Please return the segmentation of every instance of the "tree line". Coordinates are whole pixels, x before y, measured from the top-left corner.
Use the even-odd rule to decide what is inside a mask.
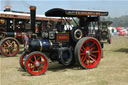
[[[104,18],[106,17],[101,17],[101,19],[99,20],[104,21],[112,21],[112,22],[111,26],[116,27],[128,27],[128,15],[123,15],[125,16],[115,17],[110,17]],[[79,21],[76,17],[75,21],[78,23]],[[76,25],[72,20],[71,24],[73,24],[75,26]]]
[[[128,27],[128,15],[125,15],[120,17],[116,17],[112,18],[112,17],[105,18],[106,21],[112,21],[113,22],[111,26],[116,27]]]

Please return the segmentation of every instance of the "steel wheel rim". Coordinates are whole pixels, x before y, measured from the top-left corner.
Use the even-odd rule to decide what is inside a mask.
[[[48,64],[48,62],[45,56],[41,54],[37,53],[38,54],[34,54],[30,56],[26,62],[26,66],[29,73],[33,75],[39,75],[45,72],[47,68]],[[36,62],[38,62],[39,66],[36,65]],[[40,64],[45,64],[43,66]],[[42,68],[40,71],[39,68]],[[32,59],[33,57],[34,61]],[[42,60],[43,58],[43,62]],[[40,60],[42,61],[39,61]]]
[[[89,39],[85,41],[84,42],[81,46],[80,49],[80,60],[85,67],[88,68],[92,68],[96,67],[100,60],[101,56],[101,48],[99,44],[96,40],[92,39]]]
[[[6,56],[10,56],[8,57],[13,56],[14,56],[18,53],[19,49],[19,45],[15,40],[11,39],[8,39],[4,41],[1,45],[1,52]]]

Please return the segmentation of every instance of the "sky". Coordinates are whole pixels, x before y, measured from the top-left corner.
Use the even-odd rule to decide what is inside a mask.
[[[29,6],[32,5],[36,6],[37,8],[37,14],[43,15],[46,11],[52,8],[59,8],[74,9],[91,9],[100,10],[104,10],[109,12],[109,16],[112,17],[117,17],[125,15],[128,15],[128,0],[0,0],[0,11],[3,11],[5,5],[10,5],[12,8],[12,10],[22,11],[26,11],[29,12]]]

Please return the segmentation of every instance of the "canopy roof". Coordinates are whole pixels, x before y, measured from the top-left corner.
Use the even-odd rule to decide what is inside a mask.
[[[45,13],[46,16],[50,16],[59,17],[74,17],[87,16],[108,16],[108,12],[100,10],[81,10],[67,9],[58,8],[54,8],[52,9],[51,9],[46,12]]]
[[[30,14],[21,13],[9,12],[0,12],[0,18],[9,18],[22,19],[28,19],[29,21],[30,17]],[[47,21],[61,21],[63,20],[59,18],[55,18],[47,17],[44,15],[36,15],[36,20]]]

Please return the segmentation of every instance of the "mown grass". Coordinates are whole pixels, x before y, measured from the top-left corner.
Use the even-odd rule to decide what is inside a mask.
[[[105,46],[103,50],[104,52],[104,57],[105,58],[101,59],[100,63],[96,68],[85,70],[86,69],[81,69],[78,67],[67,68],[57,63],[51,63],[49,64],[49,68],[45,74],[44,75],[36,76],[31,76],[26,72],[21,69],[19,65],[19,57],[21,54],[23,50],[23,48],[16,57],[5,57],[1,55],[0,56],[0,81],[1,85],[128,85],[128,38],[127,36],[125,37],[113,37],[112,44],[105,44]]]

